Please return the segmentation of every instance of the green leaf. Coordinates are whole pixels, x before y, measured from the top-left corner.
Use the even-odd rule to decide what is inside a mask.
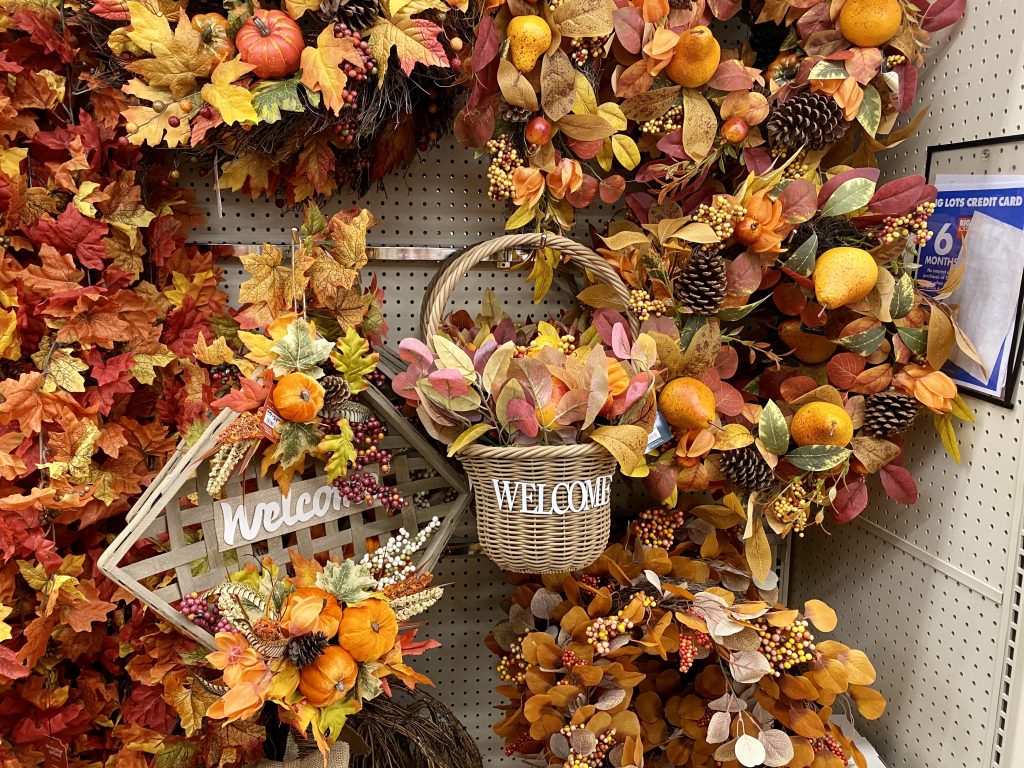
[[[859,111],[857,115],[857,121],[861,124],[868,136],[875,137],[880,124],[882,112],[882,105],[881,98],[877,90],[873,86],[869,85],[863,89],[864,97]]]
[[[720,310],[716,315],[720,320],[728,322],[737,321],[745,317],[752,312],[769,298],[773,295],[769,294],[755,302],[739,307],[732,307]]]
[[[327,227],[327,223],[320,208],[314,203],[308,203],[305,209],[303,223],[300,232],[303,237],[309,237],[326,231]]]
[[[272,458],[280,463],[283,468],[289,468],[298,462],[307,454],[317,449],[321,442],[322,434],[317,424],[306,424],[284,421],[278,425],[279,440],[275,447]]]
[[[165,743],[162,747],[160,752],[155,755],[152,762],[153,768],[175,768],[191,764],[198,753],[198,749],[193,743],[186,739],[181,740],[169,745]]]
[[[866,206],[875,192],[876,183],[867,178],[852,178],[840,185],[828,199],[821,211],[821,215],[825,217],[835,217],[850,213]]]
[[[823,471],[834,468],[847,460],[851,454],[850,449],[827,445],[807,445],[795,449],[785,456],[786,460],[798,468],[810,471]]]
[[[839,343],[851,351],[866,357],[870,355],[876,351],[885,337],[885,329],[882,327],[878,327],[839,339]]]
[[[449,447],[447,455],[451,457],[458,453],[461,449],[473,443],[493,428],[490,424],[483,423],[474,425],[463,431]]]
[[[293,321],[289,326],[285,335],[269,349],[278,356],[272,367],[276,376],[281,376],[298,371],[317,379],[323,377],[324,372],[318,365],[327,360],[334,346],[331,342],[312,335],[316,332],[309,323],[300,318]]]
[[[292,78],[287,80],[271,81],[261,81],[253,92],[253,105],[259,118],[260,122],[270,124],[280,121],[282,117],[282,111],[299,113],[304,111],[304,106],[299,96],[298,88],[299,78]]]
[[[784,263],[784,266],[795,273],[805,276],[811,276],[815,265],[818,245],[818,237],[816,233],[812,233],[810,237],[801,244]]]
[[[809,79],[814,80],[834,79],[845,80],[849,75],[844,65],[828,61],[819,61],[812,69],[809,75]]]
[[[703,326],[707,324],[707,318],[702,316],[694,315],[689,315],[681,329],[678,341],[679,348],[682,352],[686,351],[695,335]]]
[[[769,400],[762,410],[759,420],[758,429],[758,436],[767,450],[776,455],[780,456],[785,454],[789,446],[789,429],[782,411],[773,401]]]
[[[961,459],[959,444],[952,422],[952,414],[933,414],[935,425],[946,451],[955,463],[959,464]]]
[[[354,434],[347,420],[339,420],[338,426],[341,432],[326,437],[318,444],[318,452],[330,454],[325,466],[326,473],[329,480],[346,475],[349,466],[355,462],[356,456],[356,451],[352,441]]]
[[[903,273],[896,282],[893,294],[889,304],[890,316],[895,320],[900,319],[908,315],[913,308],[914,298],[914,289],[913,280],[908,273]]]
[[[925,353],[927,348],[927,329],[921,328],[903,328],[901,327],[897,329],[900,337],[909,349],[916,355],[921,355]]]
[[[372,673],[382,665],[378,662],[368,662],[359,665],[359,670],[356,685],[356,691],[358,699],[362,701],[366,701],[371,700],[383,693],[383,685],[381,679]]]
[[[339,602],[347,604],[358,603],[375,596],[377,582],[366,565],[357,564],[354,560],[347,559],[340,562],[329,562],[323,566],[323,571],[316,576],[316,586],[334,595]]]

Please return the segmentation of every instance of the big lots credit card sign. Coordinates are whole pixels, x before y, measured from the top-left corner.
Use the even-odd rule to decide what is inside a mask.
[[[959,307],[957,323],[978,350],[982,366],[955,350],[945,370],[968,391],[998,399],[1002,397],[1008,374],[1017,377],[1012,371],[1022,276],[1024,272],[1024,176],[937,175],[936,184],[939,190],[935,211],[928,224],[933,236],[920,254],[917,278],[932,284],[934,293],[945,284],[951,270],[964,258],[963,281],[948,300]]]

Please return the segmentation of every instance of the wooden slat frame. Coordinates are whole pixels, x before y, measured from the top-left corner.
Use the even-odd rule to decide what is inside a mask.
[[[391,468],[398,490],[410,502],[396,515],[389,517],[385,510],[358,505],[344,508],[339,518],[311,521],[310,527],[220,553],[214,525],[212,500],[205,490],[208,473],[207,457],[216,444],[216,436],[234,421],[238,414],[223,410],[190,448],[179,442],[178,450],[128,513],[125,528],[98,560],[99,570],[188,635],[210,649],[215,648],[212,635],[189,621],[172,605],[185,594],[204,591],[223,583],[231,572],[257,556],[254,547],[281,563],[287,563],[289,549],[308,557],[317,555],[362,557],[367,548],[367,540],[377,537],[381,544],[403,527],[413,534],[435,515],[442,521],[416,564],[423,569],[433,568],[472,499],[465,479],[433,446],[376,387],[372,387],[361,395],[362,400],[390,429],[383,446],[395,452]],[[225,497],[241,495],[243,487],[271,488],[274,480],[250,469],[246,478],[233,477],[225,490]],[[133,560],[128,556],[133,546],[144,539],[159,542],[167,549],[148,558]],[[413,496],[422,492],[439,494],[451,488],[456,492],[454,499],[417,508]],[[431,469],[436,475],[413,480],[413,471]],[[175,579],[151,589],[154,580],[164,581],[171,573]],[[193,493],[199,503],[181,505]],[[312,472],[321,476],[324,470],[318,465]]]

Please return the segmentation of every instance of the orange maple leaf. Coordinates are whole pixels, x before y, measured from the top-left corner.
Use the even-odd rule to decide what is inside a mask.
[[[0,382],[0,394],[5,400],[0,406],[0,424],[9,424],[16,421],[23,430],[30,432],[40,432],[43,410],[43,394],[41,390],[45,376],[40,372],[23,373],[18,379],[9,378]]]

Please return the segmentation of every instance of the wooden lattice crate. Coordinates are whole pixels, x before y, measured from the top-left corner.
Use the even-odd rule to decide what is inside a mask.
[[[442,524],[419,555],[418,567],[431,569],[469,504],[470,496],[464,479],[396,409],[380,391],[371,386],[360,398],[389,428],[381,446],[394,453],[389,472],[380,481],[397,489],[408,503],[393,515],[378,506],[337,504],[331,495],[331,507],[322,518],[286,525],[272,533],[261,530],[254,539],[229,546],[218,538],[216,518],[223,513],[220,503],[245,496],[248,500],[277,499],[284,502],[271,477],[260,477],[255,459],[243,477],[233,476],[218,499],[212,499],[206,491],[210,463],[204,458],[216,444],[217,435],[234,421],[238,414],[226,410],[216,417],[193,446],[179,449],[128,514],[126,527],[98,561],[102,572],[188,635],[210,648],[214,648],[212,635],[183,616],[173,604],[190,592],[202,592],[225,582],[229,573],[268,554],[278,564],[287,564],[289,549],[307,557],[360,557],[369,549],[383,544],[403,527],[412,535],[436,516]],[[294,480],[292,495],[297,496],[296,488],[326,486],[322,465],[318,463],[300,479]],[[140,542],[159,551],[144,557]]]

